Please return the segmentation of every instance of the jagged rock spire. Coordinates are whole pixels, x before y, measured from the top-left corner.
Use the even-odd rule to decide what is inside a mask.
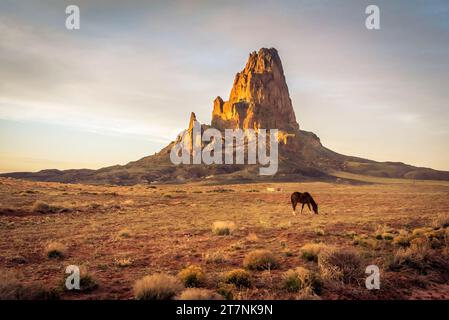
[[[280,58],[276,49],[272,48],[263,48],[256,52],[251,53],[244,69],[236,75],[232,89],[228,101],[224,102],[221,97],[217,97],[214,101],[214,107],[212,115],[212,126],[219,129],[234,128],[251,128],[278,129],[285,132],[296,132],[299,128],[293,109]]]

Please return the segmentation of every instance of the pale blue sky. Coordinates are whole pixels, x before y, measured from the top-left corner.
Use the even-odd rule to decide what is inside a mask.
[[[243,68],[249,53],[262,47],[276,47],[280,54],[300,128],[315,132],[326,146],[338,152],[383,161],[402,161],[410,164],[449,170],[449,89],[449,4],[445,1],[209,1],[47,1],[1,0],[0,6],[0,172],[54,168],[92,168],[125,163],[156,152],[185,128],[191,110],[202,123],[210,123],[213,99],[218,95],[227,99],[235,74]],[[376,3],[381,9],[381,31],[368,31],[364,26],[365,6]],[[78,3],[81,10],[81,31],[65,30],[65,6]]]

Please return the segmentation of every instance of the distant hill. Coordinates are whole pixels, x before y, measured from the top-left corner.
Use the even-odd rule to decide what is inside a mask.
[[[337,171],[377,177],[390,178],[449,180],[449,172],[417,167],[398,162],[379,162],[340,154],[328,149],[322,145],[320,140],[314,133],[301,130],[297,122],[284,74],[281,60],[276,49],[261,48],[258,52],[251,53],[244,69],[236,75],[228,101],[218,97],[214,100],[211,125],[202,125],[202,129],[215,128],[221,131],[228,129],[242,129],[277,128],[279,132],[279,169],[276,175],[268,177],[259,175],[259,165],[173,165],[170,160],[170,152],[175,142],[170,143],[158,153],[124,165],[108,167],[97,170],[43,170],[35,173],[21,172],[2,174],[0,176],[39,181],[46,181],[72,183],[111,184],[127,185],[155,182],[181,182],[202,179],[225,182],[238,181],[277,180],[292,181],[315,180],[329,180],[336,179],[332,173]],[[193,112],[187,129],[178,138],[190,134],[192,126],[197,120]]]

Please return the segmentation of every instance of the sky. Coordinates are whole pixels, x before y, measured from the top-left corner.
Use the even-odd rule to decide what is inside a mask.
[[[297,119],[301,129],[316,132],[325,146],[337,152],[382,161],[399,161],[414,165],[449,171],[449,3],[445,1],[342,0],[338,1],[138,1],[92,0],[88,1],[0,0],[0,172],[35,171],[43,169],[96,168],[127,163],[159,151],[187,126],[190,112],[194,111],[201,123],[210,123],[213,100],[217,96],[227,99],[236,73],[243,69],[249,53],[263,47],[275,47],[279,52]],[[380,30],[367,30],[365,9],[370,3],[380,7]],[[72,4],[80,7],[80,30],[67,30],[65,7]]]

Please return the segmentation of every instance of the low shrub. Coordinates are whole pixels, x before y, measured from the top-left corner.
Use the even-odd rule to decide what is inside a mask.
[[[224,298],[217,293],[207,289],[193,288],[189,288],[183,291],[182,291],[180,295],[178,296],[178,300],[221,300]]]
[[[185,268],[178,273],[178,278],[183,282],[186,287],[197,287],[205,284],[206,277],[201,267],[193,265],[192,265]]]
[[[290,269],[283,274],[283,287],[288,291],[293,292],[297,292],[303,289],[310,289],[314,293],[321,293],[322,282],[319,276],[314,272],[309,270],[302,267],[299,267],[295,269]]]
[[[251,270],[266,270],[275,269],[279,266],[277,259],[271,251],[263,249],[259,249],[248,253],[245,257],[243,263],[244,268]]]
[[[134,297],[139,300],[166,300],[174,298],[178,294],[183,290],[183,286],[180,280],[176,277],[165,274],[154,274],[152,275],[146,276],[136,281],[133,288],[134,293]]]
[[[232,284],[236,286],[237,287],[250,287],[251,285],[251,277],[249,273],[246,270],[242,269],[235,269],[230,271],[229,271],[225,274],[223,278],[223,282],[226,284]]]
[[[328,279],[341,281],[344,283],[348,283],[358,281],[363,276],[363,272],[361,264],[361,259],[358,253],[354,251],[345,249],[330,249],[320,252],[318,259],[318,264],[321,274],[324,279]]]
[[[313,261],[317,262],[318,260],[318,256],[321,251],[327,247],[326,245],[319,243],[307,243],[309,244],[305,244],[300,250],[302,258],[308,261]]]
[[[65,256],[67,251],[67,247],[63,244],[59,242],[54,241],[49,243],[48,243],[45,248],[45,252],[47,257],[51,259],[61,259]]]
[[[212,230],[212,231],[214,234],[222,236],[223,235],[229,235],[234,231],[236,227],[234,222],[228,221],[216,221],[213,223]]]

